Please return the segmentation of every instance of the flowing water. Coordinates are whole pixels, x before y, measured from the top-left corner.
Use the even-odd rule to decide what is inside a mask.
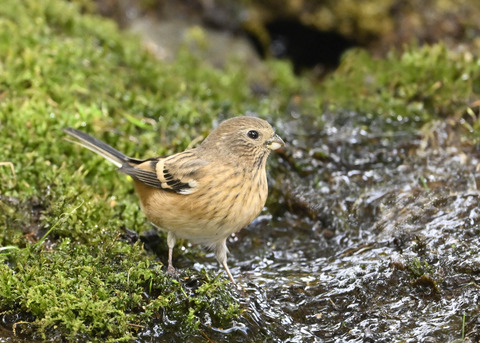
[[[436,123],[420,131],[415,130],[401,131],[402,123],[390,124],[380,121],[367,121],[353,112],[340,115],[326,115],[317,132],[308,120],[298,120],[285,124],[280,131],[289,141],[289,149],[273,161],[271,171],[271,199],[267,211],[248,227],[230,240],[231,253],[229,263],[243,289],[236,296],[246,310],[242,319],[225,328],[204,327],[205,336],[213,341],[250,342],[446,342],[467,337],[473,342],[480,340],[480,211],[479,174],[480,152],[473,146],[463,143],[458,133],[446,124]],[[218,269],[212,254],[198,263],[193,267]],[[205,341],[205,337],[198,337],[199,342]]]

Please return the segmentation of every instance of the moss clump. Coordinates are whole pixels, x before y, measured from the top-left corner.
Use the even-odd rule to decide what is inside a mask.
[[[346,54],[338,70],[321,85],[321,104],[330,110],[348,108],[364,114],[371,119],[382,117],[394,126],[402,126],[417,127],[434,119],[459,118],[466,113],[480,94],[480,58],[470,53],[457,53],[449,51],[443,44],[420,47],[413,45],[402,53],[391,52],[387,59],[376,59],[363,50],[353,50]]]
[[[59,329],[63,336],[72,341],[81,337],[90,340],[124,340],[133,338],[137,330],[144,328],[162,314],[168,317],[176,325],[166,326],[164,330],[173,332],[181,328],[179,336],[196,333],[200,324],[200,318],[208,312],[217,325],[228,325],[231,318],[239,314],[239,308],[232,301],[231,297],[225,288],[225,282],[217,280],[202,280],[204,285],[185,290],[181,283],[166,276],[161,270],[161,264],[151,262],[151,258],[147,257],[138,243],[132,246],[117,238],[100,233],[104,243],[100,246],[82,245],[65,238],[55,247],[55,251],[48,251],[41,245],[32,245],[24,249],[12,250],[7,256],[3,255],[1,260],[9,262],[0,264],[1,276],[0,289],[3,295],[0,306],[23,310],[28,309],[28,313],[34,316],[35,321],[16,323],[16,331],[40,336],[44,339]]]

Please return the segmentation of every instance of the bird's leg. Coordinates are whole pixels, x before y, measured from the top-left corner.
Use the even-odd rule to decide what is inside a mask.
[[[226,241],[223,241],[223,242],[217,245],[216,248],[216,257],[218,261],[224,268],[230,280],[233,284],[237,284],[236,283],[231,273],[227,264],[227,252]]]
[[[176,272],[172,262],[173,254],[173,249],[175,245],[176,241],[176,237],[173,233],[169,231],[167,236],[168,252],[168,264],[167,271],[170,275],[174,276]]]
[[[233,284],[237,284],[236,283],[231,273],[227,264],[226,259],[222,264],[230,280]]]

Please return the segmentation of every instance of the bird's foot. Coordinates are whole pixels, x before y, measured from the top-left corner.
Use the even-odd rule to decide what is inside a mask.
[[[172,266],[174,265],[169,264],[167,268],[167,273],[171,276],[173,277],[177,275],[176,269]]]

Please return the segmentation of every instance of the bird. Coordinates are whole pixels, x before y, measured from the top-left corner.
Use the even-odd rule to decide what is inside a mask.
[[[140,201],[140,206],[149,221],[158,229],[167,233],[168,256],[167,272],[172,276],[176,273],[172,260],[174,246],[179,238],[204,246],[214,251],[216,258],[227,274],[232,284],[236,283],[227,264],[227,240],[230,235],[237,232],[252,222],[260,213],[265,205],[268,193],[266,170],[266,162],[270,152],[282,148],[285,143],[268,122],[260,118],[248,116],[237,116],[223,121],[196,147],[164,157],[157,157],[142,159],[132,158],[117,150],[106,143],[80,130],[67,128],[62,131],[76,139],[72,141],[102,156],[117,166],[119,172],[129,175],[133,179],[136,192]]]

